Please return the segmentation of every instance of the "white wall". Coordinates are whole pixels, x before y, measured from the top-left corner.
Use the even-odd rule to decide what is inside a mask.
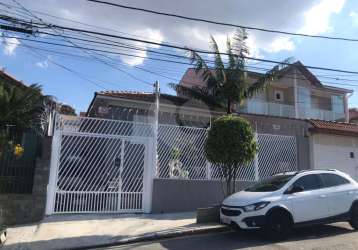
[[[358,181],[358,138],[346,136],[342,136],[327,134],[315,134],[311,136],[311,166],[315,169],[337,169],[342,171],[348,174],[353,178]],[[350,158],[350,152],[354,152],[354,158]]]

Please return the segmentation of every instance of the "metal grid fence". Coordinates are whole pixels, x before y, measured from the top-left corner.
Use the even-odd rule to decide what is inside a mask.
[[[34,173],[36,164],[36,159],[39,154],[39,136],[34,131],[26,130],[27,131],[11,129],[13,130],[0,130],[0,193],[9,194],[28,194],[32,193]],[[15,156],[14,151],[14,145],[19,144],[23,147],[23,154],[20,156]]]
[[[194,180],[220,179],[221,173],[220,167],[211,164],[206,160],[204,150],[205,141],[207,136],[207,129],[189,127],[166,125],[159,125],[158,138],[158,153],[157,178],[185,179]],[[255,160],[244,166],[239,169],[238,180],[250,181],[265,178],[275,173],[286,171],[293,171],[297,169],[297,155],[296,138],[293,136],[288,136],[265,134],[257,134],[257,141],[259,146],[259,150]]]

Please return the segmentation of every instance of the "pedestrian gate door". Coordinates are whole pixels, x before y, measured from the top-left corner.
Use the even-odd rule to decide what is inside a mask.
[[[52,186],[48,200],[47,213],[71,213],[112,212],[143,212],[148,201],[148,194],[144,193],[151,188],[146,184],[145,178],[150,177],[149,164],[149,149],[148,145],[151,140],[152,132],[150,125],[119,121],[91,118],[82,118],[70,119],[62,117],[57,117],[56,122],[52,152],[50,182]]]

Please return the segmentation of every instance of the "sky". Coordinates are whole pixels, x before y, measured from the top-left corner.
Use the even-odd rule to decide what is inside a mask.
[[[14,38],[1,37],[0,66],[8,73],[27,84],[37,83],[42,85],[44,94],[55,96],[59,101],[73,106],[77,112],[86,110],[96,91],[109,90],[153,91],[152,83],[159,80],[162,92],[175,94],[166,84],[173,82],[178,82],[189,65],[184,65],[150,60],[148,57],[164,58],[144,50],[147,49],[183,55],[183,52],[169,49],[159,45],[151,45],[140,43],[131,43],[143,50],[130,52],[141,58],[118,55],[110,56],[116,67],[114,67],[94,59],[87,53],[75,48],[67,48],[37,43]],[[352,0],[225,0],[221,1],[207,0],[183,0],[179,1],[163,0],[118,0],[117,3],[171,13],[249,26],[310,34],[358,38],[358,1]],[[1,0],[0,2],[11,6],[0,5],[0,13],[19,13],[20,7],[16,1],[45,22],[66,26],[75,27],[155,41],[160,44],[165,42],[190,47],[209,49],[209,38],[212,34],[218,42],[220,49],[224,52],[226,39],[233,36],[235,29],[227,27],[147,14],[93,3],[83,0]],[[350,42],[298,37],[254,31],[249,31],[248,45],[250,49],[250,56],[281,61],[292,56],[307,65],[358,71],[358,42]],[[357,91],[349,100],[350,107],[358,107],[358,87],[343,84],[358,85],[358,75],[343,74],[332,72],[314,71],[315,74],[350,80],[335,80],[321,79],[323,83],[330,84],[334,82],[339,84],[331,86],[348,88]],[[82,57],[67,56],[41,50],[31,50],[28,46],[74,54]],[[39,41],[50,41],[48,36],[27,37]],[[256,63],[255,65],[266,68],[270,66],[264,63]],[[96,45],[97,50],[109,48]],[[2,33],[5,35],[20,36],[12,33]],[[58,65],[64,65],[66,69]]]

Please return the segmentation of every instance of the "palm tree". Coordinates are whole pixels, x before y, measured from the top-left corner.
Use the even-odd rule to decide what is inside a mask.
[[[19,88],[18,86],[8,85],[4,83],[0,82],[0,127],[4,128],[9,126],[13,126],[19,129],[23,129],[30,128],[36,126],[36,121],[37,117],[43,109],[43,101],[46,96],[41,95],[41,87],[36,84],[31,85],[25,88]]]
[[[232,111],[232,104],[235,103],[241,105],[245,99],[249,98],[266,88],[268,84],[279,76],[281,67],[286,65],[286,61],[281,64],[276,66],[258,78],[253,82],[249,80],[247,76],[246,57],[249,51],[246,45],[247,34],[244,29],[240,29],[236,32],[233,43],[228,37],[227,42],[226,61],[223,57],[213,36],[211,36],[211,47],[214,57],[214,67],[209,67],[205,60],[195,50],[190,50],[190,59],[192,64],[195,64],[195,73],[201,75],[207,86],[191,88],[178,84],[170,83],[169,86],[183,95],[203,101],[209,105],[214,105],[222,108],[226,106],[226,111],[229,115]]]

